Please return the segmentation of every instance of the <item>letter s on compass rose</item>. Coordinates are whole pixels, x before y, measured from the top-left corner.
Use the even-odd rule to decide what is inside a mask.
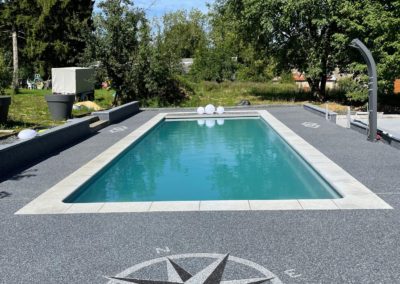
[[[132,267],[113,277],[106,277],[110,280],[108,284],[126,283],[147,284],[260,284],[264,283],[269,284],[282,284],[278,277],[262,266],[248,260],[235,257],[229,255],[196,253],[198,254],[185,254],[159,258],[141,263]],[[223,280],[224,272],[228,260],[258,271],[263,276],[258,278],[226,280]],[[139,279],[128,276],[142,269],[158,264],[165,261],[167,270],[168,280],[159,280]],[[181,259],[187,259],[190,258],[212,258],[216,260],[195,274],[192,274],[176,263],[174,260]]]

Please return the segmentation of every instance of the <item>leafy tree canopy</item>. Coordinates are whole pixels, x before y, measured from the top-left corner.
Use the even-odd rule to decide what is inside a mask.
[[[134,7],[133,2],[129,0],[110,0],[100,2],[99,6],[102,10],[95,18],[95,31],[88,36],[89,43],[86,53],[86,61],[100,61],[100,71],[111,80],[112,88],[116,90],[116,99],[115,104],[136,100],[141,100],[144,105],[148,104],[165,105],[176,103],[183,99],[183,93],[174,75],[177,66],[162,52],[160,37],[152,38],[149,24],[143,11]]]
[[[182,10],[165,14],[162,19],[162,25],[160,33],[162,42],[165,49],[172,51],[180,58],[192,58],[194,55],[196,50],[205,45],[207,40],[207,36],[205,31],[207,23],[207,18],[201,11],[194,9],[189,12]]]
[[[311,0],[267,0],[263,1],[243,0],[218,0],[216,6],[218,11],[223,15],[230,15],[239,23],[240,33],[243,39],[251,43],[256,49],[267,57],[272,55],[276,60],[279,70],[288,70],[295,68],[306,74],[307,79],[316,95],[320,98],[325,97],[325,86],[328,73],[337,66],[345,69],[354,58],[360,59],[359,55],[349,50],[348,45],[353,38],[358,37],[371,48],[378,63],[379,76],[386,81],[393,81],[394,77],[400,75],[398,67],[393,66],[399,61],[399,26],[400,1],[378,1],[374,0],[360,1],[325,0],[321,1]]]
[[[68,66],[76,64],[80,53],[82,53],[86,45],[82,36],[82,31],[90,28],[92,24],[91,20],[94,2],[93,0],[5,0],[0,3],[0,37],[1,41],[0,46],[4,48],[7,55],[10,56],[12,48],[11,40],[10,36],[12,31],[16,31],[18,35],[18,51],[22,68],[29,74],[20,74],[24,76],[33,76],[33,73],[41,73],[42,76],[49,76],[51,67],[59,67]]]

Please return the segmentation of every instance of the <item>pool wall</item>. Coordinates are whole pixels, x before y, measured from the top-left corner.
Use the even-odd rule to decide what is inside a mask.
[[[69,196],[100,171],[119,155],[164,119],[177,118],[210,118],[210,116],[201,116],[191,113],[175,113],[171,114],[163,113],[159,114],[125,137],[78,170],[44,193],[17,212],[15,214],[57,214],[90,213],[144,212],[177,211],[212,211],[259,210],[328,210],[351,209],[391,209],[393,208],[348,173],[274,117],[267,110],[261,110],[250,112],[231,111],[221,116],[211,116],[213,117],[240,117],[259,116],[269,125],[309,164],[344,198],[338,199],[270,200],[242,200],[234,201],[230,200],[214,201],[139,202],[97,203],[80,203],[76,204],[64,203],[63,200]]]

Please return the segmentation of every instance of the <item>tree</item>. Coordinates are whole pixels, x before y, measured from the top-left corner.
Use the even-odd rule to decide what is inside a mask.
[[[361,1],[353,2],[347,1],[342,6],[343,13],[347,16],[342,18],[342,24],[344,32],[336,35],[337,41],[344,46],[353,39],[357,37],[361,39],[373,53],[374,58],[377,63],[379,86],[379,91],[381,95],[393,94],[393,84],[395,79],[400,77],[400,16],[400,0],[390,1],[381,0],[379,1]],[[349,66],[351,71],[357,74],[365,74],[367,69],[362,58],[357,51],[353,51],[353,57],[347,58],[353,61]]]
[[[177,103],[184,98],[184,94],[174,76],[175,66],[161,50],[159,41],[152,39],[148,22],[143,11],[134,7],[131,0],[109,0],[98,3],[103,11],[95,16],[95,30],[87,36],[89,44],[85,53],[87,62],[100,61],[100,68],[111,81],[111,86],[116,92],[114,104],[123,103],[139,99],[145,105],[149,104],[164,105]]]
[[[207,39],[206,29],[207,21],[206,15],[205,15],[199,10],[194,9],[189,12],[182,10],[165,14],[162,19],[162,27],[160,32],[160,42],[163,50],[171,51],[178,59],[185,58],[190,58],[194,57],[196,50],[205,46]]]
[[[224,49],[220,46],[208,46],[204,48],[197,51],[195,56],[193,65],[191,69],[190,74],[197,80],[215,81],[220,83],[226,80],[233,80],[235,75],[236,67],[236,63],[235,58]]]
[[[245,81],[266,81],[272,79],[275,65],[271,62],[272,60],[259,52],[247,41],[240,36],[240,22],[236,21],[234,16],[229,13],[220,14],[217,8],[210,11],[210,22],[211,30],[209,36],[211,41],[211,45],[231,58],[227,60],[232,64],[232,58],[236,58],[236,63],[232,71],[237,73],[229,75],[228,79],[235,77],[236,80]]]
[[[266,55],[271,54],[277,59],[278,67],[283,70],[295,68],[305,73],[312,90],[320,98],[325,95],[325,88],[328,72],[337,64],[335,44],[333,35],[340,30],[337,21],[339,12],[338,1],[332,0],[324,0],[317,3],[313,0],[307,0],[297,1],[293,0],[283,1],[268,0],[264,1],[251,1],[247,0],[235,1],[219,1],[220,12],[230,11],[242,24],[242,34],[246,39],[254,44],[257,49]]]
[[[5,40],[1,44],[6,47],[11,45],[13,66],[12,87],[15,93],[17,93],[19,88],[19,50],[24,44],[27,27],[34,23],[32,13],[35,14],[35,2],[32,0],[5,0],[0,2],[0,26],[1,38]],[[20,38],[24,40],[19,44],[18,40]],[[9,41],[10,37],[12,41]]]
[[[394,67],[395,62],[399,60],[399,21],[398,17],[400,6],[398,1],[380,1],[370,0],[366,1],[312,0],[267,0],[263,1],[241,0],[218,0],[216,6],[220,13],[233,15],[240,24],[242,37],[253,44],[255,48],[266,56],[272,55],[275,59],[280,70],[289,70],[294,68],[305,74],[312,90],[319,99],[324,99],[327,74],[337,66],[345,69],[352,60],[359,59],[358,55],[349,51],[348,45],[353,38],[357,37],[364,41],[373,51],[378,60],[379,75],[391,80],[395,74],[399,75],[398,67]],[[390,69],[397,70],[393,73]]]
[[[86,45],[83,35],[83,31],[92,29],[92,16],[94,0],[37,0],[37,6],[40,12],[38,17],[35,22],[29,30],[26,47],[24,51],[29,59],[34,62],[35,70],[43,75],[49,75],[52,67],[74,66],[78,63],[80,55],[84,50]]]
[[[134,97],[136,92],[131,86],[132,80],[132,71],[138,69],[135,60],[138,53],[140,37],[139,30],[141,26],[147,25],[143,11],[133,8],[133,3],[129,0],[111,0],[100,2],[98,6],[102,9],[102,13],[97,14],[95,23],[96,27],[91,47],[96,58],[101,61],[101,65],[107,75],[111,80],[112,84],[111,87],[116,90],[115,105],[118,100],[125,102]],[[138,87],[136,91],[141,89]]]
[[[208,29],[203,31],[204,37],[201,44],[194,51],[194,62],[189,74],[196,80],[204,80],[221,82],[225,80],[233,80],[237,66],[236,62],[240,47],[237,43],[236,33],[231,21],[224,17],[219,17],[212,14],[207,15],[209,16],[202,15],[205,22],[203,25]]]
[[[83,39],[81,31],[90,28],[91,24],[91,19],[94,1],[90,0],[5,0],[0,3],[0,36],[3,40],[0,44],[5,50],[12,52],[13,68],[13,89],[18,90],[18,80],[21,67],[33,76],[33,72],[40,73],[42,76],[49,75],[51,68],[76,64],[80,54],[84,49],[86,44]]]
[[[2,50],[0,48],[0,95],[5,95],[5,90],[8,86],[9,88],[11,78],[10,73],[5,63]]]
[[[177,105],[186,98],[189,91],[186,84],[180,79],[181,67],[180,58],[172,57],[170,52],[166,52],[165,47],[162,41],[158,36],[153,41],[152,45],[149,43],[141,45],[141,50],[147,50],[148,57],[149,67],[148,72],[145,77],[146,87],[150,98],[150,102],[154,105],[159,106]]]

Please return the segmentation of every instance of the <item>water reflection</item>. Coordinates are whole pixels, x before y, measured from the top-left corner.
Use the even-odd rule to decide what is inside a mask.
[[[224,125],[225,121],[224,119],[198,119],[197,122],[198,125],[202,127],[202,126],[206,125],[208,128],[212,128],[217,124],[219,126],[220,126]]]
[[[216,122],[216,120],[212,119],[207,119],[206,122],[206,126],[209,128],[213,128],[215,126]]]
[[[141,201],[183,200],[254,199],[320,198],[332,198],[331,194],[325,190],[315,191],[314,188],[325,188],[312,173],[285,144],[280,143],[280,138],[260,120],[252,119],[231,120],[215,119],[202,119],[195,121],[177,121],[165,122],[150,133],[93,182],[78,198],[76,202]]]
[[[206,122],[205,119],[200,119],[198,120],[197,121],[198,125],[200,126],[204,126]]]

